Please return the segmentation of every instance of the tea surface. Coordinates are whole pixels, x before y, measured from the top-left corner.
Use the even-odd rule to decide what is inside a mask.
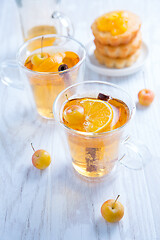
[[[85,132],[89,132],[90,129],[85,126],[91,123],[90,122],[93,122],[94,118],[99,118],[101,114],[102,115],[104,111],[104,110],[101,105],[98,109],[94,102],[93,101],[93,106],[90,106],[92,100],[96,102],[97,101],[105,102],[106,103],[111,107],[112,111],[107,114],[112,114],[111,119],[112,120],[108,123],[106,127],[102,128],[97,132],[104,132],[112,130],[118,128],[122,126],[128,121],[129,117],[129,110],[127,106],[123,101],[113,98],[109,98],[108,101],[99,100],[92,98],[80,98],[76,99],[73,99],[66,102],[64,107],[62,116],[64,124],[70,128],[80,131]],[[74,120],[71,124],[68,120],[67,122],[64,114],[66,111],[68,107],[68,109],[72,106],[82,106],[84,109],[84,121],[82,122],[74,123]],[[88,118],[92,118],[91,119],[89,123],[88,122]],[[86,102],[88,99],[88,107],[86,103]],[[95,121],[95,125],[97,123],[98,125],[98,121]],[[105,118],[108,116],[104,116]],[[102,121],[102,117],[100,120]],[[95,132],[93,131],[91,130],[91,132]],[[92,109],[92,110],[89,109],[93,108]],[[102,114],[99,113],[102,112]]]

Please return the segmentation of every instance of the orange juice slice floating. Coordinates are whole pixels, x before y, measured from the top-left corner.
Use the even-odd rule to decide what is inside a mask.
[[[63,63],[65,64],[70,68],[77,64],[79,61],[79,56],[75,53],[70,51],[66,51],[65,54],[65,58],[64,56]]]
[[[78,99],[73,99],[66,102],[63,111],[62,119],[63,117],[64,124],[73,129],[84,132],[93,132],[97,133],[106,132],[112,130],[121,126],[125,124],[125,123],[128,119],[129,115],[128,108],[125,103],[119,100],[110,98],[106,101],[100,99],[88,98],[82,98]],[[84,109],[84,118],[82,118],[82,114],[80,114],[82,111],[78,109],[78,106]],[[75,122],[74,120],[75,117]],[[79,122],[78,120],[79,117]]]
[[[81,103],[85,110],[85,120],[83,125],[86,132],[103,132],[105,128],[107,128],[111,122],[113,118],[113,111],[111,107],[108,103],[101,100],[95,99],[85,99],[81,101]]]
[[[67,104],[65,107],[63,115],[64,120],[67,121],[67,125],[72,128],[76,127],[77,130],[85,132],[102,132],[111,123],[113,116],[113,111],[111,107],[108,103],[98,99],[77,99],[69,102],[69,104],[71,103],[72,104],[68,106]],[[83,109],[85,110],[80,110]]]

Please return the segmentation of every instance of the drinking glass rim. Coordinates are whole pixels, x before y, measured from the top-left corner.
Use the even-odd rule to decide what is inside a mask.
[[[28,40],[20,46],[16,55],[16,58],[19,65],[25,70],[33,74],[37,74],[46,76],[47,75],[56,75],[60,73],[67,73],[75,69],[81,65],[84,61],[86,57],[86,49],[84,45],[82,43],[70,36],[66,36],[55,34],[45,34],[47,35],[42,35],[32,38]],[[51,38],[51,37],[63,38],[74,41],[75,42],[80,45],[83,50],[84,53],[82,59],[75,65],[74,66],[63,71],[51,72],[40,72],[34,71],[25,67],[23,63],[21,62],[20,57],[22,50],[27,47],[28,44],[34,40],[42,38],[43,36],[46,37]]]
[[[82,135],[88,137],[97,137],[103,135],[109,135],[118,131],[119,131],[128,125],[128,124],[133,117],[135,113],[136,107],[136,106],[131,96],[122,88],[115,84],[114,84],[107,82],[95,80],[93,81],[88,80],[78,83],[74,84],[68,87],[59,93],[54,102],[53,107],[53,112],[55,120],[61,124],[64,128],[78,135]],[[57,119],[55,111],[55,107],[57,102],[62,94],[66,91],[72,88],[82,84],[87,84],[89,83],[98,83],[102,84],[109,85],[122,91],[129,97],[132,103],[133,107],[132,112],[130,114],[128,121],[123,125],[115,129],[111,130],[107,132],[98,133],[90,132],[84,132],[73,129],[65,125],[62,121]]]

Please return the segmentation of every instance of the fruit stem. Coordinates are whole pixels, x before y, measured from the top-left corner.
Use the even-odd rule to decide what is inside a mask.
[[[31,142],[31,146],[34,152],[35,152],[35,150],[32,143]]]
[[[30,60],[29,59],[26,63],[25,61],[25,65],[29,63],[30,62],[32,61]]]
[[[68,97],[66,93],[65,95],[68,101]]]
[[[43,41],[44,37],[42,35],[41,42],[41,58],[43,58]]]
[[[120,196],[121,195],[118,195],[114,202],[112,206],[112,208],[113,210],[117,201]]]

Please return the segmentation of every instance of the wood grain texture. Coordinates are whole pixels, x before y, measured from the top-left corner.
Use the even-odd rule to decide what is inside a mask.
[[[128,9],[141,16],[143,24],[142,28],[143,38],[149,46],[150,54],[145,67],[139,72],[128,77],[112,78],[99,75],[86,68],[85,79],[108,81],[117,84],[127,90],[136,102],[139,89],[146,87],[153,89],[156,95],[155,102],[148,108],[142,108],[138,106],[134,121],[132,125],[131,132],[135,139],[141,140],[149,149],[152,155],[151,160],[143,170],[138,171],[130,170],[121,165],[117,166],[116,172],[102,181],[96,182],[87,181],[76,174],[72,168],[65,139],[62,132],[54,123],[34,118],[25,92],[5,86],[0,82],[0,151],[1,155],[0,180],[0,240],[108,240],[160,240],[160,207],[159,203],[160,195],[159,185],[160,181],[160,150],[159,146],[160,138],[160,79],[160,37],[159,28],[160,16],[159,12],[160,6],[160,0],[137,0],[133,1],[121,0],[102,0],[98,1],[88,0],[86,5],[86,0],[68,1],[64,0],[65,7],[64,11],[71,17],[76,30],[75,37],[85,44],[92,38],[90,26],[94,19],[102,13],[115,9]],[[16,7],[14,0],[1,0],[0,5],[0,61],[9,58],[14,58],[17,50],[22,41],[20,26]],[[121,195],[120,200],[125,208],[125,216],[118,224],[108,224],[101,218],[100,209],[103,202],[109,198],[114,198],[119,194]],[[30,146],[31,141],[36,148],[42,148],[49,151],[53,159],[50,167],[44,171],[39,171],[32,166],[31,160],[32,150]]]

